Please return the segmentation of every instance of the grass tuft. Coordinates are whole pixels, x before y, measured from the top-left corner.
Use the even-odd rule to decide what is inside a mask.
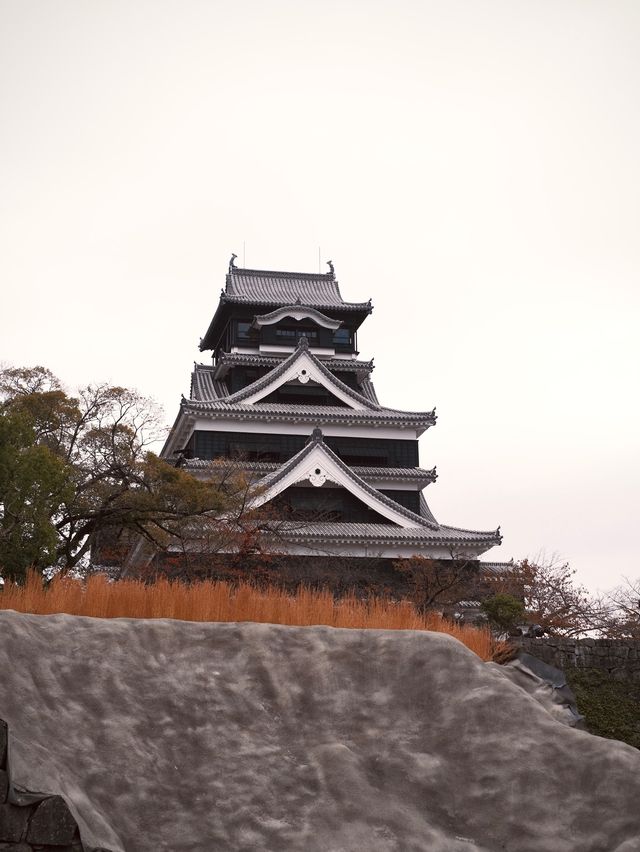
[[[57,576],[45,587],[37,572],[30,572],[25,584],[20,586],[7,583],[0,595],[0,609],[43,615],[61,613],[102,618],[169,618],[189,621],[230,622],[246,621],[297,626],[324,625],[341,628],[423,630],[447,633],[462,642],[483,660],[489,660],[502,651],[504,643],[497,642],[487,628],[456,624],[445,619],[437,612],[419,613],[409,601],[394,602],[380,597],[362,601],[351,594],[336,600],[330,591],[318,591],[303,587],[294,596],[276,588],[259,589],[248,583],[232,584],[222,581],[204,581],[188,584],[161,578],[150,584],[134,580],[111,581],[103,575],[90,576],[85,582]]]

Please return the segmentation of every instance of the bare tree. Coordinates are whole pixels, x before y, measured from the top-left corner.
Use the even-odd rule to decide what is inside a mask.
[[[604,611],[602,602],[590,595],[586,589],[575,581],[576,571],[555,556],[548,558],[541,556],[536,561],[525,559],[515,564],[511,571],[496,579],[493,584],[494,594],[508,594],[523,601],[527,620],[532,624],[540,625],[548,633],[561,636],[578,636],[600,629]]]
[[[602,614],[600,628],[601,634],[610,638],[627,638],[640,639],[640,579],[631,580],[625,577],[623,583],[605,595],[601,600]]]
[[[410,587],[413,600],[419,610],[424,611],[438,606],[454,604],[462,598],[469,597],[477,593],[477,584],[481,564],[475,559],[471,559],[451,553],[451,559],[433,559],[417,555],[393,563],[394,569],[406,578]]]

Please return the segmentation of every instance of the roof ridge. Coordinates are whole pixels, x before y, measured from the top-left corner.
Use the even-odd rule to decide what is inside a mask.
[[[299,410],[306,408],[312,408],[321,412],[333,413],[337,412],[352,416],[363,416],[390,415],[413,421],[428,422],[433,426],[435,422],[435,416],[433,411],[411,412],[381,406],[377,408],[369,407],[365,409],[353,409],[342,406],[313,405],[286,403],[266,403],[261,401],[250,404],[232,401],[229,396],[223,403],[230,408],[241,406],[241,410],[249,411],[253,410],[257,412],[261,410],[258,406],[267,411],[281,410],[287,413],[295,413]],[[211,401],[185,400],[185,406],[189,408],[189,403],[200,403],[205,406],[209,405]]]
[[[274,353],[266,354],[262,352],[248,353],[238,353],[221,351],[217,358],[217,364],[213,366],[214,370],[219,364],[229,363],[233,366],[232,362],[258,361],[267,362],[273,362],[273,367],[277,366],[289,357],[290,353]],[[325,366],[330,363],[336,371],[345,370],[360,370],[372,372],[374,368],[374,359],[364,360],[354,358],[352,359],[341,359],[334,356],[323,359],[319,359]],[[270,366],[264,362],[263,366]]]
[[[258,275],[266,277],[300,278],[310,280],[315,280],[336,281],[335,276],[332,272],[323,273],[297,272],[293,271],[271,270],[233,267],[228,274],[226,278],[245,275]]]
[[[500,526],[495,530],[485,530],[479,531],[442,524],[441,528],[464,533],[473,533],[479,535],[491,536],[502,541],[502,535],[500,532]]]
[[[364,540],[373,540],[379,543],[394,543],[398,541],[419,543],[424,541],[450,547],[461,547],[489,544],[489,540],[482,537],[474,536],[473,531],[461,537],[446,535],[446,528],[442,527],[436,530],[424,526],[407,528],[395,526],[391,524],[351,522],[341,522],[317,522],[298,527],[287,528],[286,521],[277,526],[279,533],[293,539],[326,541],[328,538],[340,542]]]

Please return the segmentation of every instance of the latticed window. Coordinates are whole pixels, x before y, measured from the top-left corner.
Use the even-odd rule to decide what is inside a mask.
[[[243,321],[238,321],[237,326],[237,340],[247,340],[250,338],[251,330],[251,323]]]
[[[351,344],[351,331],[347,328],[339,328],[334,331],[333,338],[333,342],[335,346],[340,347],[349,347]]]
[[[318,337],[318,331],[311,329],[276,328],[276,336],[285,339],[296,340],[302,337],[306,337],[310,343],[317,343]]]
[[[304,447],[307,439],[305,435],[268,435],[256,433],[238,433],[196,430],[189,445],[193,456],[203,459],[211,459],[223,456],[239,455],[252,460],[262,460],[285,461]],[[414,440],[354,438],[326,436],[326,443],[345,463],[358,466],[401,467],[409,468],[418,466],[418,442]]]

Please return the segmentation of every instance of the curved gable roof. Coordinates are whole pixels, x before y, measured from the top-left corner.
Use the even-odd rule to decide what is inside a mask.
[[[227,274],[225,289],[221,292],[219,304],[204,336],[200,341],[200,351],[216,347],[234,305],[256,306],[263,308],[278,308],[297,304],[324,312],[338,313],[351,312],[354,324],[359,325],[372,310],[371,301],[356,303],[344,301],[333,272],[322,274],[246,269],[232,266]]]
[[[251,304],[272,304],[280,306],[298,304],[318,308],[337,308],[341,310],[354,310],[370,312],[372,310],[371,301],[360,303],[351,303],[343,301],[338,284],[333,273],[319,274],[248,269],[233,267],[227,276],[225,290],[222,295],[223,300]]]
[[[329,480],[343,487],[375,511],[403,528],[415,528],[428,527],[434,529],[440,528],[436,522],[418,515],[396,502],[368,484],[341,460],[324,442],[321,430],[316,427],[308,444],[287,462],[256,484],[260,492],[253,505],[257,507],[271,501],[280,493],[303,479],[308,479],[312,485],[320,486]]]
[[[226,398],[227,403],[240,403],[251,404],[259,401],[284,384],[296,378],[305,385],[310,379],[315,381],[351,408],[360,410],[379,411],[382,407],[363,395],[350,388],[339,379],[317,358],[310,352],[306,337],[300,337],[296,351],[271,371],[254,382]]]
[[[252,325],[257,328],[264,326],[275,324],[286,317],[290,317],[297,321],[304,319],[310,319],[318,325],[331,330],[336,330],[344,323],[340,320],[336,320],[329,317],[312,307],[305,307],[299,303],[294,305],[289,305],[278,308],[266,314],[255,316]]]

